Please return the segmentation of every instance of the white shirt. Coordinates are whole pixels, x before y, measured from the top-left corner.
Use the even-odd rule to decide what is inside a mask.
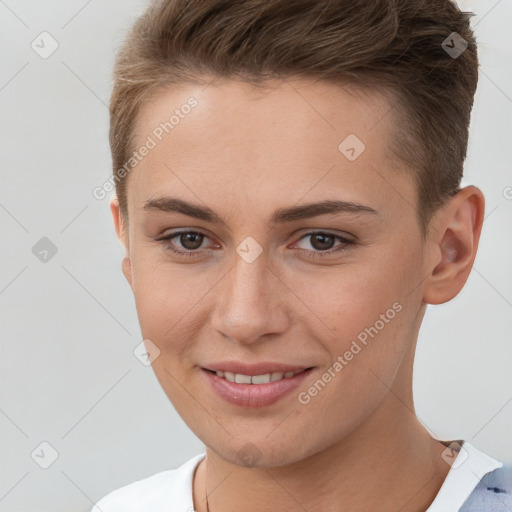
[[[498,468],[503,466],[503,462],[495,459],[478,450],[466,441],[457,441],[461,448],[452,465],[437,495],[426,512],[451,512],[458,511],[462,506],[464,502],[482,479],[484,475]],[[450,445],[451,441],[441,441],[443,444]]]
[[[176,469],[163,471],[115,490],[106,495],[92,508],[91,512],[193,512],[193,478],[195,470],[206,454],[202,453],[193,457]],[[438,493],[426,512],[457,512],[485,474],[503,465],[501,461],[492,458],[478,450],[466,441],[457,441],[462,447],[454,459],[449,472]],[[440,441],[447,445],[454,441]]]

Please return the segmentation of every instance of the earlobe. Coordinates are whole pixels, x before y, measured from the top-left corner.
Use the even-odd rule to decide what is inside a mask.
[[[123,259],[121,267],[124,275],[131,287],[132,283],[132,271],[129,250],[128,238],[124,221],[120,209],[118,198],[114,195],[110,201],[110,207],[117,236],[125,250],[125,256]]]
[[[122,271],[125,277],[131,286],[132,286],[132,272],[131,261],[129,257],[124,257],[122,263]]]
[[[424,295],[423,300],[429,304],[442,304],[454,298],[461,290],[469,277],[476,255],[482,227],[485,204],[484,196],[478,188],[473,186],[468,186],[458,192],[440,212],[437,223],[440,228],[435,232],[439,233],[436,239],[429,241],[437,246],[432,253],[437,255],[437,261],[430,262],[429,277],[425,280]]]

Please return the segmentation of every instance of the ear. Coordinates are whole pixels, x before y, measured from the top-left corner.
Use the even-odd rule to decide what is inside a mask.
[[[477,251],[483,222],[485,206],[485,199],[482,192],[476,186],[469,186],[460,190],[432,219],[433,227],[429,233],[430,240],[427,242],[431,248],[429,261],[428,276],[425,282],[423,300],[429,304],[442,304],[454,298],[461,290],[469,277]]]
[[[128,235],[123,217],[120,210],[119,202],[117,196],[113,196],[110,201],[110,207],[117,236],[125,249],[125,256],[122,262],[122,272],[132,287],[132,270],[129,249]]]

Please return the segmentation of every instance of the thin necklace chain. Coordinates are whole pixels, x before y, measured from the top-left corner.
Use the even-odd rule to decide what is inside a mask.
[[[207,484],[207,456],[205,456],[205,490],[206,504],[206,508],[207,512],[210,512],[209,507],[208,501]]]

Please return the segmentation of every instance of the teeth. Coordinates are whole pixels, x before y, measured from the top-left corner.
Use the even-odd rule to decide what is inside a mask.
[[[240,383],[250,384],[251,382],[251,376],[249,376],[241,374],[235,374],[235,382]]]
[[[235,374],[231,372],[224,372],[224,378],[229,381],[231,382],[235,382]]]
[[[281,380],[284,378],[289,378],[304,370],[302,370],[295,372],[291,371],[286,373],[280,372],[275,372],[267,374],[251,376],[246,375],[242,374],[236,374],[231,372],[215,371],[216,375],[229,381],[232,382],[248,384],[264,384]]]
[[[251,379],[251,383],[254,384],[260,384],[269,383],[271,375],[269,374],[263,374],[265,375],[260,375],[252,376]]]

